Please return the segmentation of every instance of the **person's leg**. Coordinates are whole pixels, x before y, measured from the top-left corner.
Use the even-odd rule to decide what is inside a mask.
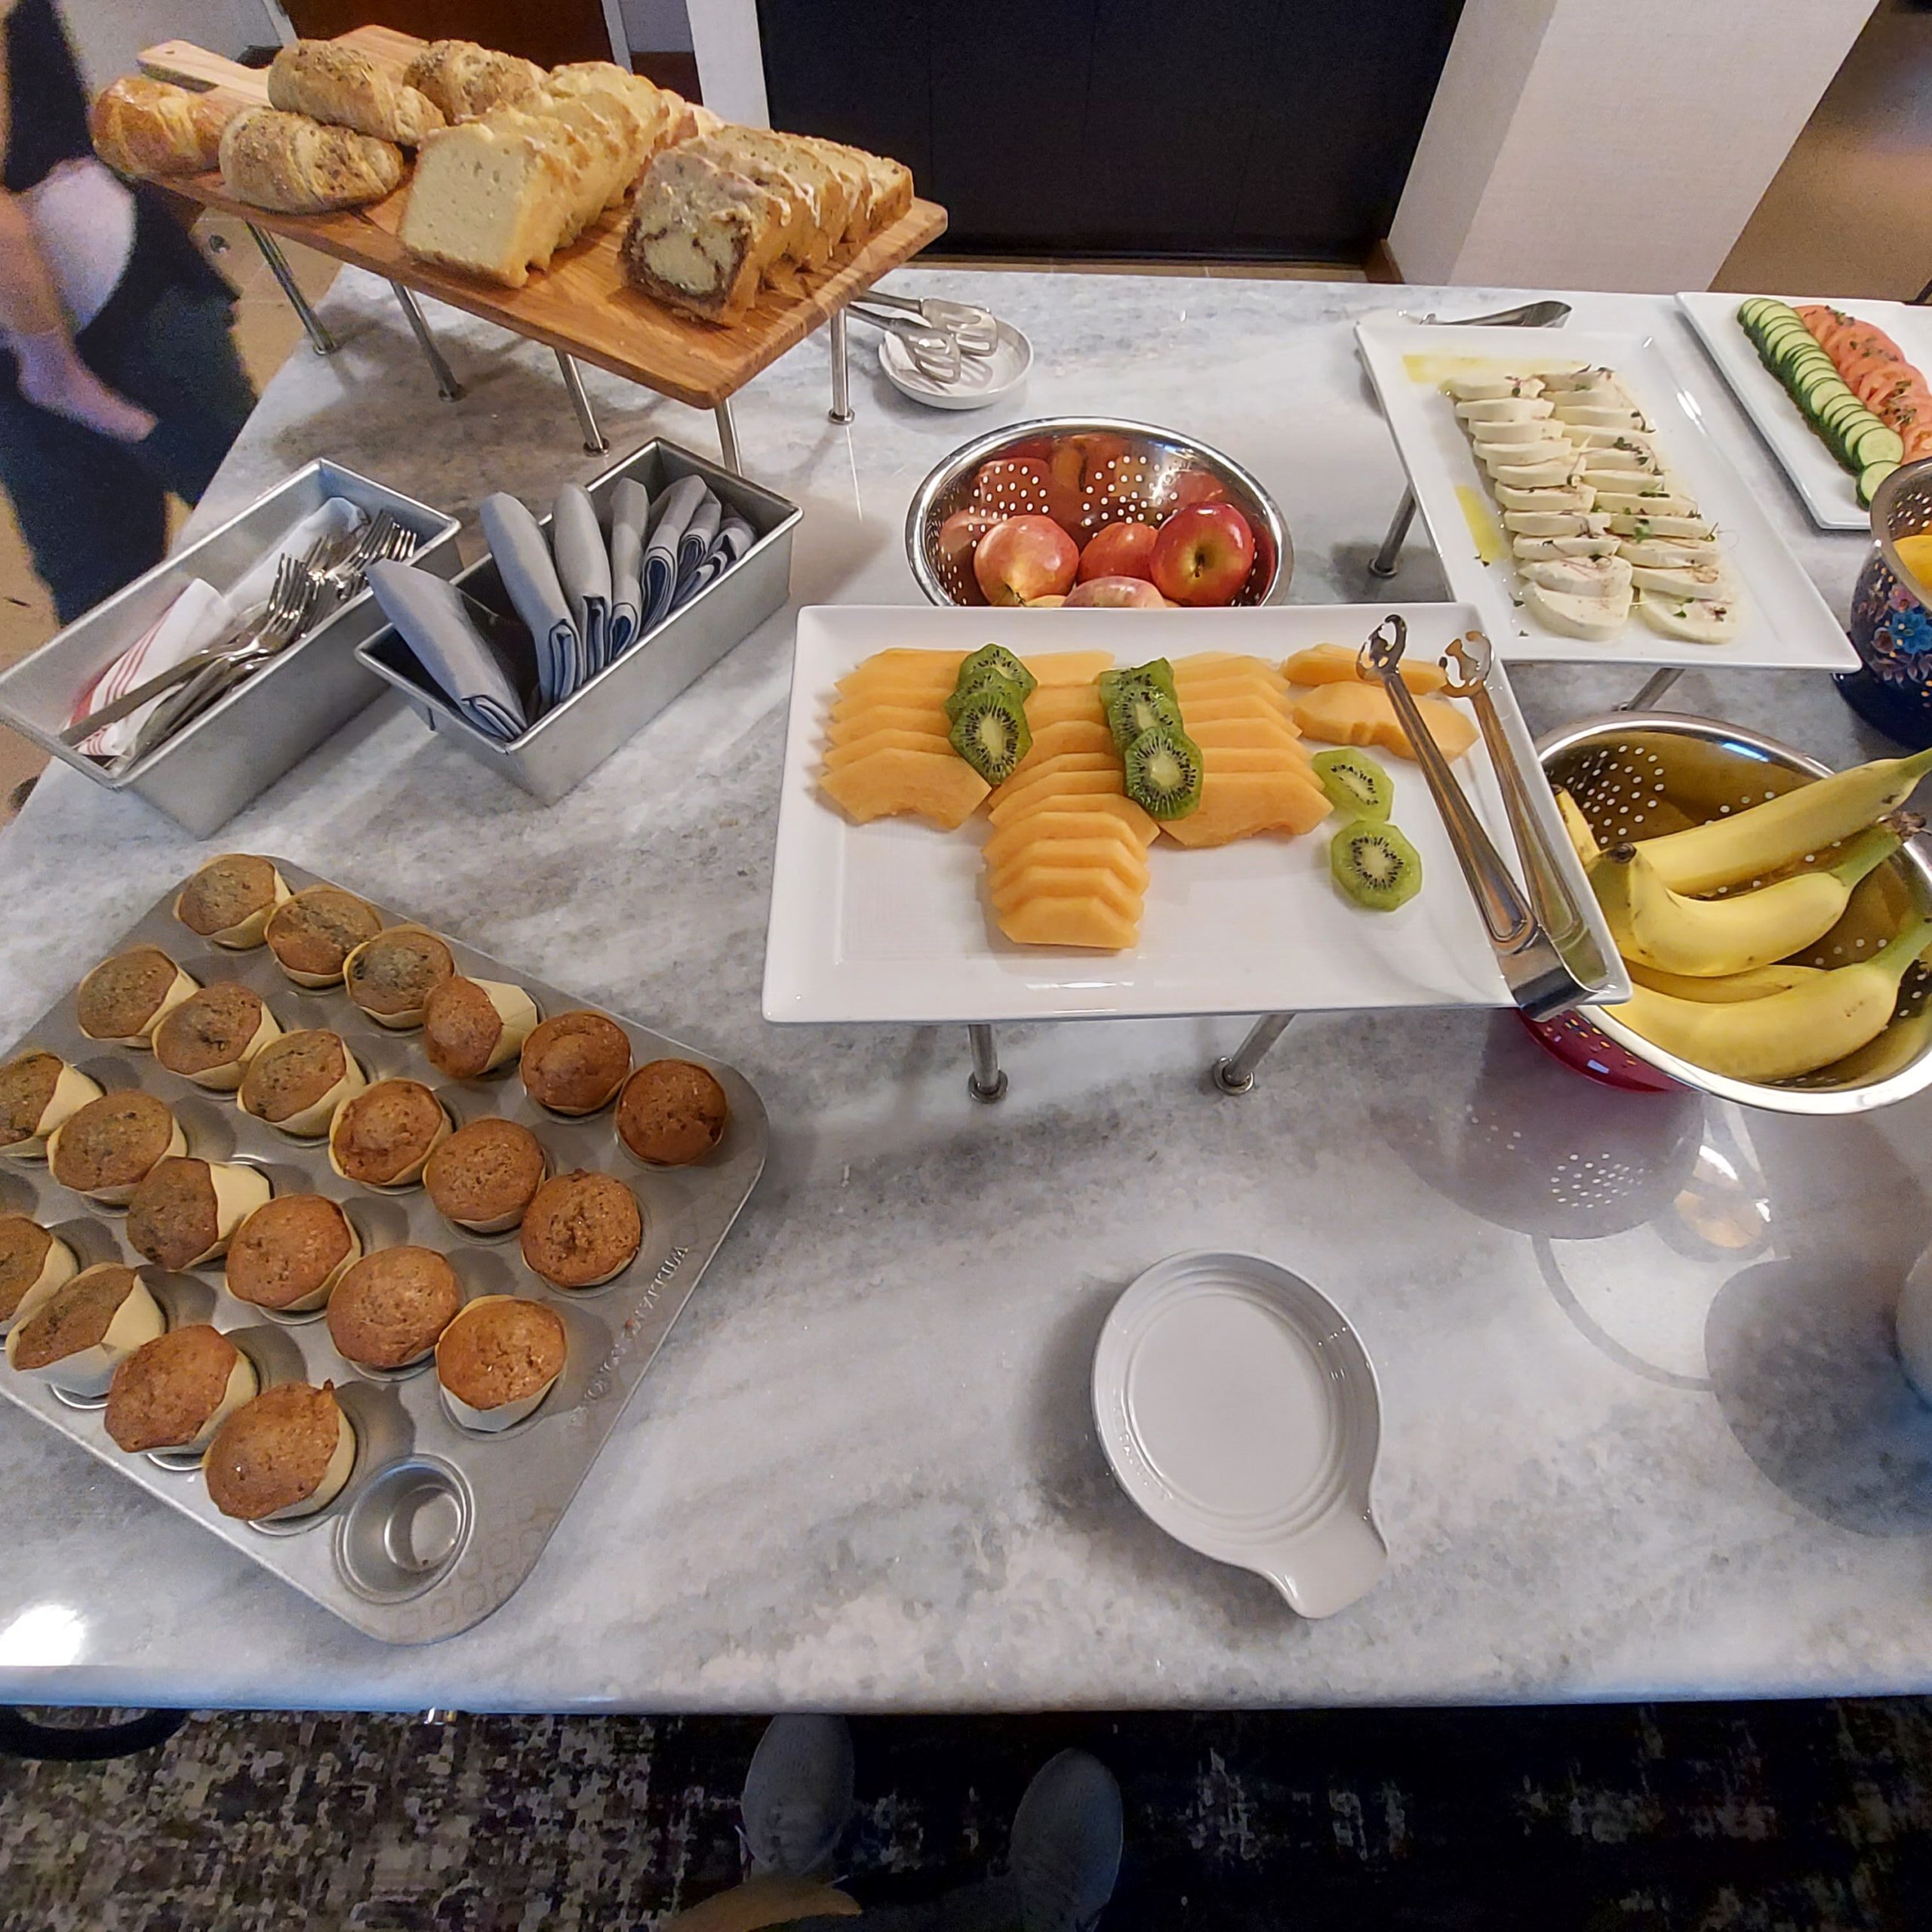
[[[0,484],[11,500],[38,575],[52,594],[59,621],[65,626],[162,560],[167,546],[164,490],[128,446],[8,395],[0,397]]]
[[[852,1813],[855,1779],[852,1742],[844,1718],[832,1716],[799,1715],[775,1718],[764,1733],[748,1770],[741,1799],[741,1816],[752,1876],[776,1875],[801,1878],[823,1876]]]
[[[1113,1892],[1121,1856],[1124,1829],[1121,1798],[1113,1775],[1098,1760],[1082,1752],[1068,1749],[1050,1761],[1032,1780],[1014,1816],[1010,1858],[1012,1878],[1018,1892],[1023,1932],[1090,1932]]]

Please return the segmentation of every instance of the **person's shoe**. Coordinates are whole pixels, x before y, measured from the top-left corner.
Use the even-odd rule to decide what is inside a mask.
[[[774,1718],[761,1737],[747,1772],[741,1801],[741,1817],[754,1876],[774,1874],[801,1878],[816,1877],[825,1871],[852,1813],[854,1787],[854,1755],[849,1730],[843,1718],[799,1715]]]
[[[1123,1816],[1120,1792],[1112,1774],[1098,1760],[1083,1752],[1068,1749],[1054,1758],[1036,1774],[1023,1795],[1014,1817],[1011,1844],[1011,1876],[1017,1891],[1023,1932],[1091,1932],[1115,1889],[1123,1846]]]

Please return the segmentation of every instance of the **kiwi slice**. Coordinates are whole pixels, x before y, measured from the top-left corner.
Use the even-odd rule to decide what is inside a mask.
[[[1153,660],[1140,666],[1115,669],[1101,672],[1097,681],[1103,704],[1109,704],[1115,693],[1128,688],[1152,688],[1162,691],[1169,699],[1177,700],[1177,688],[1171,663],[1164,659]]]
[[[1386,822],[1358,818],[1335,833],[1330,848],[1331,869],[1337,884],[1350,899],[1368,910],[1394,911],[1415,896],[1423,883],[1420,856],[1396,827]]]
[[[949,740],[955,750],[990,785],[997,785],[1009,777],[1032,747],[1032,739],[1016,688],[1004,678],[995,678],[960,694],[964,699],[954,717]]]
[[[969,683],[963,683],[945,699],[943,707],[949,721],[956,721],[963,709],[983,692],[992,691],[1008,697],[1023,712],[1026,693],[1023,687],[995,669],[985,669]]]
[[[1134,740],[1156,728],[1164,728],[1179,731],[1184,728],[1181,712],[1174,697],[1154,685],[1129,685],[1117,686],[1106,702],[1106,720],[1117,744],[1124,751]]]
[[[1018,688],[1023,699],[1036,688],[1037,680],[1013,652],[998,644],[989,644],[964,658],[956,679],[956,691],[964,693],[989,673],[1004,678]]]
[[[1132,740],[1123,749],[1125,789],[1131,798],[1156,819],[1176,819],[1192,813],[1200,801],[1204,770],[1203,759],[1198,747],[1177,727],[1161,725],[1149,730]]]
[[[1312,768],[1325,793],[1338,809],[1353,817],[1374,822],[1386,821],[1392,808],[1394,788],[1387,772],[1377,761],[1357,749],[1332,749],[1315,754],[1312,761]]]

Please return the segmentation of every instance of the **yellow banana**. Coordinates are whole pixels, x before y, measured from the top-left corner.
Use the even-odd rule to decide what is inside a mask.
[[[1623,844],[1608,849],[1589,869],[1589,876],[1614,941],[1625,960],[1666,971],[1704,978],[1734,975],[1780,960],[1811,944],[1829,932],[1842,915],[1854,886],[1899,848],[1900,839],[1890,828],[1873,827],[1854,838],[1834,866],[1804,872],[1752,891],[1722,899],[1701,900],[1684,896],[1663,883],[1641,845]]]
[[[1557,787],[1554,793],[1563,824],[1580,861],[1587,867],[1596,860],[1601,849],[1588,821],[1571,793],[1565,788]]]
[[[1763,876],[1855,834],[1903,803],[1920,779],[1932,770],[1932,749],[1909,758],[1877,761],[1817,780],[1752,808],[1682,831],[1640,841],[1640,849],[1666,885],[1681,894],[1702,894]]]
[[[1760,1083],[1792,1079],[1854,1054],[1884,1032],[1896,1008],[1900,980],[1932,935],[1932,920],[1920,917],[1903,931],[1880,953],[1858,964],[1823,972],[1790,990],[1737,1003],[1717,1004],[1680,999],[1639,986],[1629,1001],[1604,1009],[1648,1041],[1693,1065],[1730,1078]]]
[[[1721,1004],[1755,999],[1789,989],[1818,976],[1823,969],[1789,963],[1763,966],[1731,975],[1705,978],[1663,971],[1635,962],[1626,961],[1634,983],[1653,991],[1685,999]]]

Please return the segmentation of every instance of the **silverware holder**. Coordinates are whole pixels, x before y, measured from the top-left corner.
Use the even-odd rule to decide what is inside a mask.
[[[382,613],[366,589],[128,771],[117,774],[61,740],[76,700],[99,674],[150,629],[191,580],[199,577],[223,592],[238,582],[288,529],[332,496],[345,498],[371,515],[386,509],[418,539],[414,561],[440,577],[458,570],[457,519],[325,459],[312,461],[206,536],[185,546],[63,630],[0,678],[0,716],[32,741],[106,789],[134,792],[196,836],[207,838],[381,693],[382,684],[357,657],[356,647],[383,623]]]
[[[546,804],[555,803],[787,601],[793,533],[801,512],[792,503],[679,446],[656,438],[606,471],[586,487],[601,519],[608,525],[608,499],[619,479],[634,476],[655,498],[675,481],[695,474],[753,530],[755,541],[739,561],[517,738],[506,742],[488,737],[460,715],[393,627],[380,628],[357,648],[362,661],[398,690],[432,731],[452,737],[464,750]],[[513,617],[494,560],[488,557],[454,576],[457,586],[490,610]],[[546,515],[540,525],[547,540],[552,521]]]

